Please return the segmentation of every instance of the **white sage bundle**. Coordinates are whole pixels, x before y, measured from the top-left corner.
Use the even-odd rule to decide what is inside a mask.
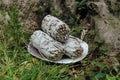
[[[67,51],[66,52],[65,54],[71,58],[74,59],[79,57],[83,55],[82,52],[83,54],[83,49],[80,44],[83,43],[81,42],[83,41],[78,38],[71,36],[69,36],[68,40],[65,42],[64,47],[66,48],[63,48]]]
[[[45,33],[39,30],[37,31],[35,31],[32,35],[30,40],[32,45],[41,53],[48,59],[51,60],[60,60],[62,57],[64,53],[65,52],[63,46],[62,48],[62,44],[56,41],[48,35]]]
[[[47,17],[46,15],[42,21],[42,27],[43,31],[47,33],[47,34],[51,36],[58,41],[63,42],[65,42],[68,38],[68,34],[70,30],[67,24],[63,22],[57,18],[50,15],[47,15]]]

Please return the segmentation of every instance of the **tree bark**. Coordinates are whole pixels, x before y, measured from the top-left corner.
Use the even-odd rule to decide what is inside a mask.
[[[97,30],[99,35],[105,42],[108,46],[110,51],[115,51],[120,52],[120,1],[116,0],[101,0],[97,1],[91,0],[87,2],[87,6],[89,11],[89,17],[92,22],[93,24],[94,22],[93,28],[94,26]]]

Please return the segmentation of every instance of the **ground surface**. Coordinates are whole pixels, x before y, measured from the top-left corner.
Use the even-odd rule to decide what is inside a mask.
[[[24,17],[21,22],[21,18],[18,13],[19,9],[19,8],[15,6],[14,6],[7,10],[8,14],[7,12],[6,14],[3,8],[0,10],[2,15],[3,16],[8,15],[10,16],[6,16],[4,19],[0,20],[0,80],[120,80],[120,67],[119,62],[117,62],[116,58],[112,57],[112,56],[116,56],[114,54],[111,56],[109,56],[108,57],[109,52],[106,46],[105,44],[104,46],[104,41],[99,37],[98,36],[96,31],[94,28],[90,28],[84,40],[89,44],[89,55],[83,60],[77,63],[73,64],[66,65],[62,65],[46,62],[37,59],[29,54],[27,50],[27,46],[29,42],[29,39],[33,31],[40,29],[40,25],[41,24],[35,24],[38,22],[31,21],[32,18],[29,17],[31,14],[29,16],[25,15],[22,17]],[[80,38],[80,34],[83,28],[82,29],[83,26],[81,22],[81,25],[79,19],[80,15],[72,16],[68,15],[67,19],[62,16],[60,16],[57,12],[53,12],[57,14],[50,13],[60,18],[64,21],[69,24],[71,29],[71,33],[69,34],[76,36]],[[21,23],[22,21],[23,23],[25,18],[26,23],[27,24],[22,25]],[[83,21],[84,26],[87,22],[83,20]],[[42,15],[41,11],[39,12],[36,13]],[[39,26],[39,27],[35,28],[32,26]],[[25,16],[27,16],[28,19],[26,19]],[[32,24],[28,25],[28,24],[32,22]],[[37,18],[35,21],[38,20]],[[41,9],[41,7],[38,8]],[[43,19],[40,17],[39,17],[39,18]],[[27,11],[26,14],[28,13]],[[66,14],[68,13],[63,13]],[[29,29],[27,28],[30,27]],[[33,1],[35,0],[31,0]],[[1,18],[1,14],[0,16]]]

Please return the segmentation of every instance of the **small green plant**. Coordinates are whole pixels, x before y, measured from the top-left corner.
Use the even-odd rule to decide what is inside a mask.
[[[44,8],[42,6],[38,6],[37,9],[38,10],[42,10]]]
[[[59,17],[61,13],[57,10],[54,10],[53,15],[57,17]]]
[[[80,10],[85,9],[86,1],[87,0],[77,0],[78,2],[77,1],[79,8],[78,6],[78,10]]]
[[[69,20],[69,21],[71,24],[75,24],[76,23],[76,19],[71,17]]]
[[[95,36],[95,30],[90,30],[89,33],[90,36]]]
[[[11,38],[15,38],[13,39],[18,38],[19,38],[20,34],[19,31],[21,30],[19,30],[21,26],[18,20],[18,10],[16,6],[12,6],[14,7],[11,7],[9,13],[8,11],[10,18],[9,22],[8,20],[8,25],[9,29],[7,33],[8,37]]]
[[[95,80],[105,79],[103,78],[105,78],[105,74],[103,73],[99,73],[95,75]]]
[[[72,27],[71,30],[70,35],[77,36],[81,37],[80,36],[82,30],[83,30],[81,26],[75,26],[77,27]]]
[[[100,46],[99,50],[104,53],[108,52],[108,50],[107,46],[103,45],[101,46]]]
[[[99,44],[102,44],[104,42],[100,37],[96,37],[95,42]]]
[[[54,6],[51,6],[52,14],[53,16],[60,17],[61,13],[59,10],[54,8]]]
[[[18,30],[21,26],[18,20],[18,10],[16,6],[13,6],[9,12],[10,20],[7,22],[10,24],[8,24],[10,28],[15,29],[17,29]]]
[[[77,27],[80,19],[80,15],[78,14],[76,15],[75,16],[75,17],[68,18],[70,19],[68,20],[71,25],[77,25]]]
[[[117,80],[116,77],[113,77],[107,74],[106,75],[106,79],[109,80]]]

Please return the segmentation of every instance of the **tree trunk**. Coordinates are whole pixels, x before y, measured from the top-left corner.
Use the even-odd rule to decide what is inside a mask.
[[[97,1],[91,0],[87,2],[87,6],[89,11],[89,17],[93,24],[94,24],[93,27],[95,27],[98,31],[99,36],[103,39],[108,46],[111,51],[115,51],[120,52],[120,1],[116,0],[101,0]]]

